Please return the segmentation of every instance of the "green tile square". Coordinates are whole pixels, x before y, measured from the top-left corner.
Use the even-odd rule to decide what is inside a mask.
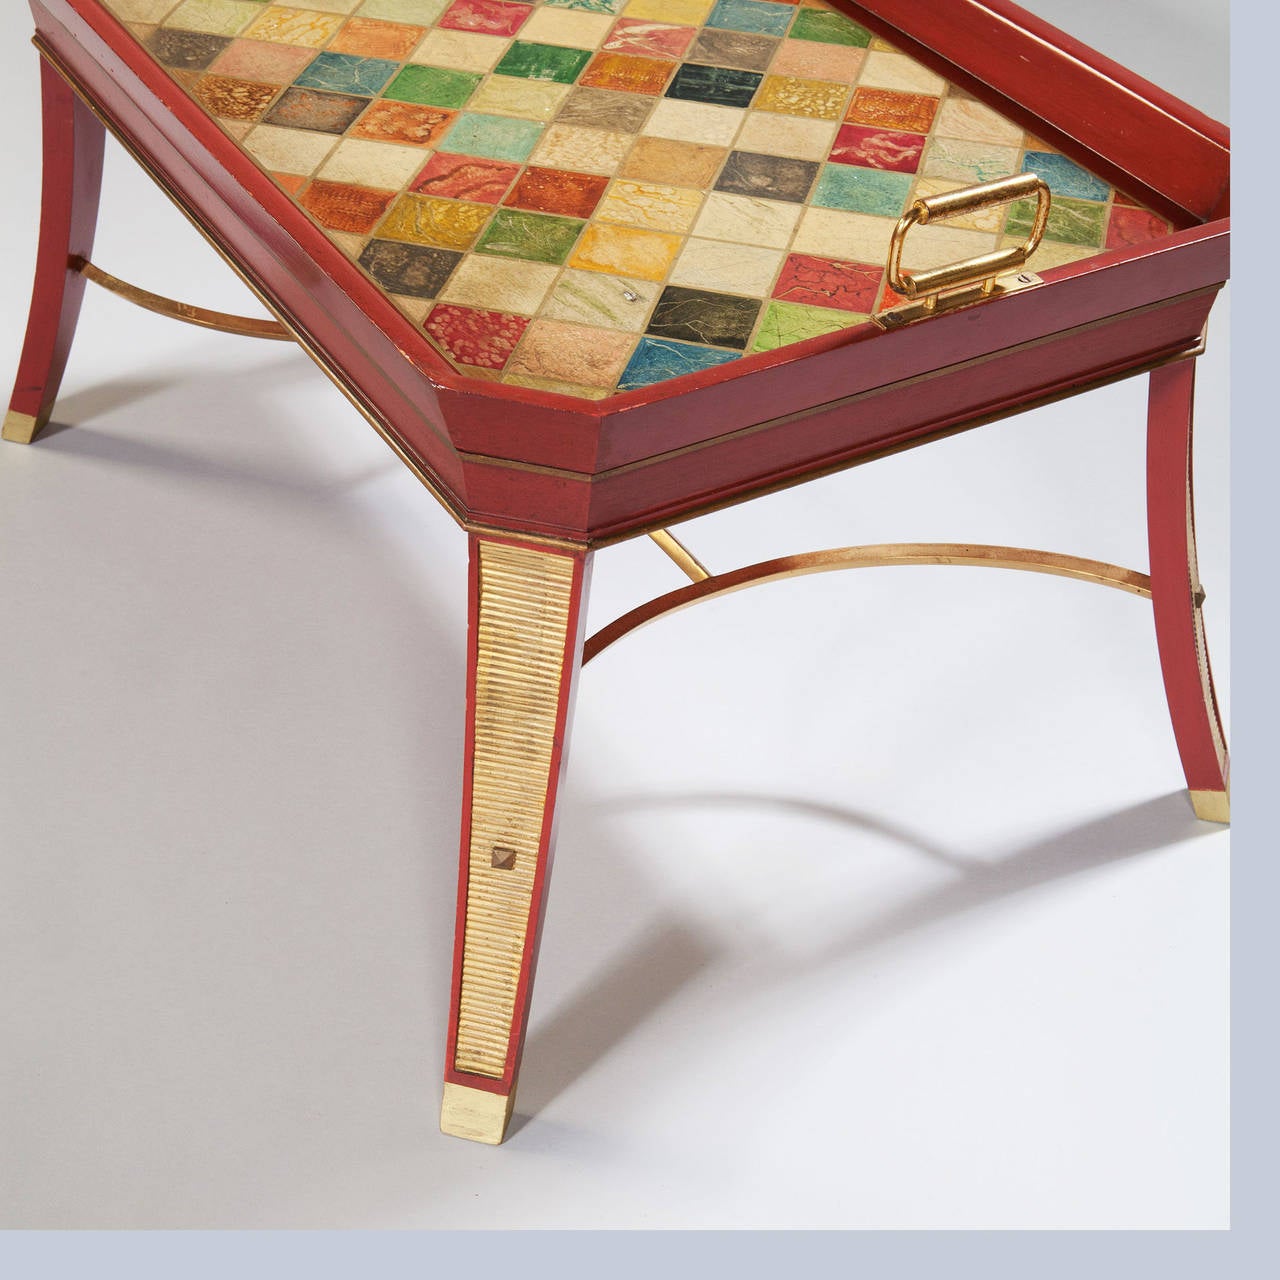
[[[823,334],[834,332],[863,322],[864,317],[847,311],[790,303],[774,300],[769,303],[759,322],[755,338],[750,349],[754,351],[769,351]]]
[[[477,252],[559,265],[563,264],[574,246],[585,223],[579,220],[503,208],[498,211],[476,246]]]
[[[792,38],[866,48],[870,44],[871,32],[840,13],[807,8],[800,8],[788,35]]]
[[[461,114],[437,149],[456,154],[468,155],[520,163],[526,160],[536,144],[544,126],[540,123],[523,119],[495,116],[472,112]]]
[[[496,74],[568,84],[573,83],[591,58],[593,51],[573,48],[518,41],[513,42],[495,69]]]
[[[477,74],[413,64],[406,66],[384,91],[384,97],[395,101],[446,108],[461,108],[474,93],[483,76]]]
[[[914,174],[885,170],[871,169],[837,163],[825,165],[812,198],[813,205],[895,218],[901,215],[915,178]]]
[[[1097,247],[1102,245],[1107,221],[1107,205],[1068,198],[1054,198],[1046,231],[1046,239],[1082,246]],[[1018,201],[1011,206],[1006,229],[1009,235],[1027,235],[1032,231],[1037,201]]]

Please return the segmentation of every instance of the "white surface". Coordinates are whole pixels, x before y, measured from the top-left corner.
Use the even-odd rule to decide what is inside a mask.
[[[515,1136],[495,1150],[436,1133],[451,948],[462,722],[465,539],[300,353],[181,328],[91,292],[54,431],[33,448],[0,448],[0,582],[6,657],[0,677],[0,1227],[484,1227],[1215,1228],[1227,1223],[1227,833],[1191,819],[1166,713],[1147,604],[1058,579],[957,569],[882,570],[799,580],[701,607],[637,633],[585,672]],[[716,569],[810,547],[893,540],[1008,541],[1143,566],[1143,382],[1134,381],[684,526],[682,534]],[[122,277],[230,310],[254,306],[204,245],[112,146],[98,260]],[[1226,521],[1227,309],[1219,304],[1201,371],[1197,492],[1210,634],[1223,700],[1228,692]],[[37,215],[35,190],[11,183],[4,206],[0,348],[11,371],[22,332]],[[656,548],[635,542],[597,557],[593,625],[680,581]],[[7,15],[0,55],[8,104],[34,118],[35,74],[20,15]],[[1173,55],[1145,73],[1198,101],[1193,74]],[[35,132],[10,139],[12,173],[38,172]],[[1123,59],[1128,50],[1079,16],[1072,28]]]

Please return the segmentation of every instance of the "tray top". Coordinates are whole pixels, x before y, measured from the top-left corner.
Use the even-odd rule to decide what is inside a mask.
[[[1037,271],[1170,233],[1167,223],[820,0],[326,0],[290,7],[261,0],[101,0],[155,58],[388,296],[462,375],[593,399],[602,398],[858,324],[895,299],[883,282],[889,236],[909,199],[1025,171],[1042,175],[1056,196],[1048,236],[1029,266]],[[1032,211],[1017,206],[913,231],[904,265],[920,270],[1022,242]]]

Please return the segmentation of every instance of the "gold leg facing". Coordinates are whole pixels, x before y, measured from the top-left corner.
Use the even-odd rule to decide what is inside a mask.
[[[9,410],[4,417],[2,437],[4,441],[23,444],[30,444],[44,424],[34,416]]]
[[[1202,820],[1222,824],[1230,824],[1230,791],[1192,790],[1188,793],[1197,818]]]
[[[505,1095],[453,1083],[445,1082],[440,1127],[443,1134],[497,1146],[503,1142],[513,1112],[514,1094]]]

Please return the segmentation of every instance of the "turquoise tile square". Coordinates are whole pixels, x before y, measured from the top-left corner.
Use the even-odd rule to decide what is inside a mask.
[[[547,7],[568,9],[608,15],[620,14],[629,0],[543,0]]]
[[[294,83],[301,87],[360,95],[374,96],[383,88],[399,68],[399,63],[382,59],[327,52],[319,55],[297,78]]]
[[[1106,201],[1111,193],[1108,185],[1059,153],[1027,152],[1023,164],[1023,173],[1035,173],[1045,181],[1054,195],[1096,201]]]
[[[641,339],[618,383],[619,390],[628,390],[652,385],[666,380],[713,367],[741,357],[737,351],[716,350],[673,340],[646,336]]]
[[[811,203],[820,206],[896,218],[901,216],[915,175],[893,171],[863,168],[841,164],[829,164],[824,166]]]
[[[779,36],[783,35],[797,11],[794,5],[764,2],[760,0],[718,0],[706,22],[707,27],[727,29],[751,33]]]
[[[463,113],[455,122],[438,149],[447,152],[515,162],[524,162],[535,146],[543,128],[541,123],[514,118],[494,116],[477,113]]]

